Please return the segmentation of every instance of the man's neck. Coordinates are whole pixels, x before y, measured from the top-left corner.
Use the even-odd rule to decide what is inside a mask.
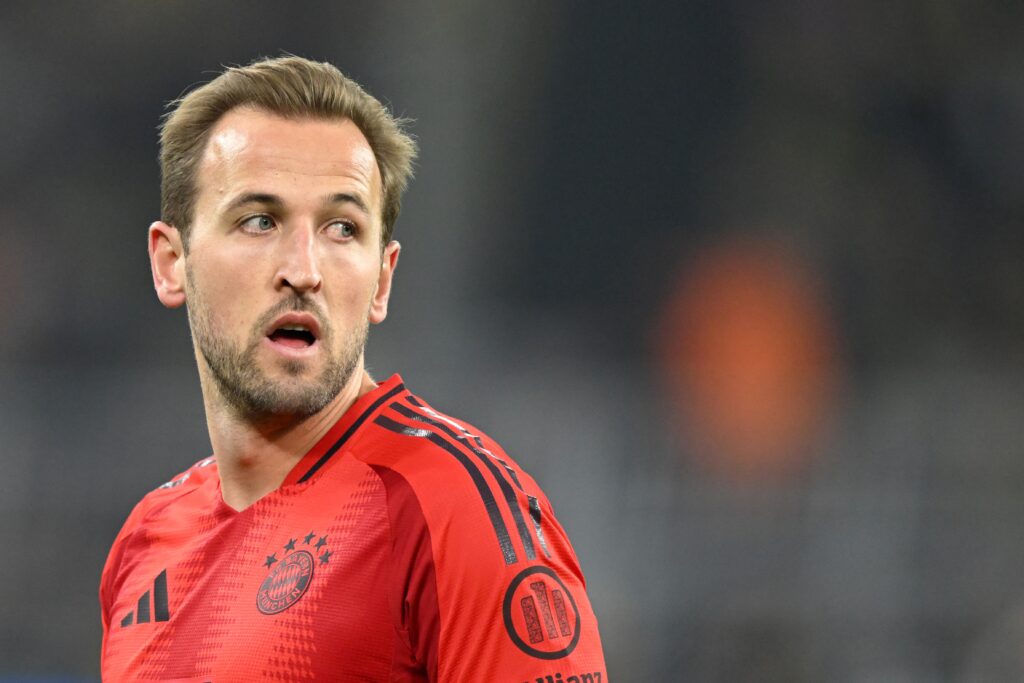
[[[324,409],[311,416],[272,423],[255,423],[240,416],[215,394],[218,389],[203,381],[204,403],[211,442],[217,461],[223,500],[228,506],[237,511],[244,510],[268,493],[278,488],[297,463],[362,395],[374,389],[376,385],[367,373],[361,370]]]

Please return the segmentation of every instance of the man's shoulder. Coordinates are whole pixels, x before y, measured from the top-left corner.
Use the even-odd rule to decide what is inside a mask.
[[[136,505],[125,524],[126,528],[132,525],[137,525],[170,508],[177,502],[188,497],[199,489],[216,482],[216,459],[211,456],[203,459],[146,493]]]
[[[494,538],[494,559],[501,565],[510,565],[523,558],[532,560],[545,551],[541,521],[552,522],[549,503],[537,484],[492,438],[469,423],[437,410],[411,393],[391,403],[373,418],[373,429],[362,443],[354,444],[353,455],[376,471],[388,489],[388,503],[423,519],[429,528],[443,534],[448,543],[481,544],[481,539]]]
[[[147,495],[160,496],[167,495],[163,493],[177,489],[188,490],[196,488],[209,481],[215,479],[217,468],[216,458],[212,455],[196,462],[192,466],[163,483]]]
[[[467,421],[453,416],[434,407],[418,396],[407,392],[383,407],[373,418],[371,429],[367,430],[363,441],[353,449],[359,459],[371,466],[392,469],[410,478],[462,471],[472,475],[464,481],[468,483],[473,479],[472,472],[479,471],[497,474],[521,471],[519,466],[492,437]]]
[[[217,464],[215,456],[210,456],[196,462],[190,467],[148,492],[144,498],[154,501],[169,501],[196,490],[206,485],[217,481]]]

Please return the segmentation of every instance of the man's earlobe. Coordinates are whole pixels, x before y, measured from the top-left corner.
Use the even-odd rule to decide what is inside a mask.
[[[168,308],[177,308],[185,303],[184,249],[181,235],[178,229],[161,221],[156,221],[150,225],[148,233],[148,249],[155,290],[160,301]]]
[[[369,322],[376,324],[383,322],[387,315],[388,305],[394,273],[397,266],[401,245],[396,241],[392,240],[385,248],[382,255],[381,267],[371,304],[369,314]]]

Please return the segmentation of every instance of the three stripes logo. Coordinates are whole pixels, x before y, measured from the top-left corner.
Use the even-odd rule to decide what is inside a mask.
[[[575,600],[566,586],[553,570],[547,567],[537,566],[525,569],[514,578],[506,592],[503,604],[503,616],[506,629],[512,640],[520,650],[533,657],[550,660],[566,656],[574,650],[580,638],[581,619]]]
[[[144,592],[137,602],[136,609],[128,612],[120,622],[121,627],[128,627],[133,625],[154,622],[167,622],[170,617],[168,602],[167,573],[165,568],[154,580],[152,589]]]

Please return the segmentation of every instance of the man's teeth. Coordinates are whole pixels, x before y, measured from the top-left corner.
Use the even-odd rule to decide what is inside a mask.
[[[278,329],[284,330],[299,331],[308,332],[309,328],[305,326],[301,325],[283,325]]]

